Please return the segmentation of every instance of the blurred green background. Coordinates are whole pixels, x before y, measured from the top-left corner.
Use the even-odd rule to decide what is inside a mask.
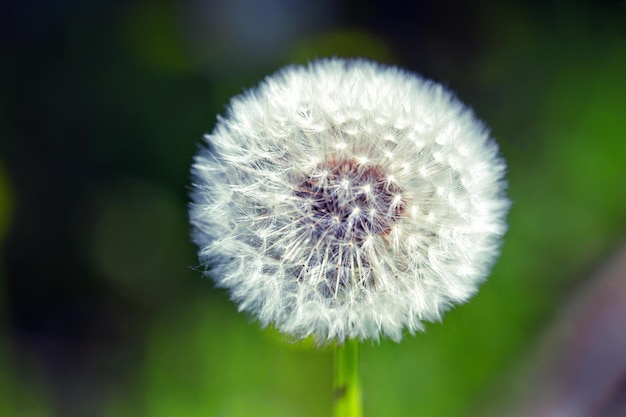
[[[559,318],[570,308],[603,324],[601,300],[568,308],[592,288],[602,264],[624,244],[626,233],[626,5],[625,1],[585,2],[419,2],[244,0],[14,1],[6,2],[0,22],[0,416],[48,417],[327,416],[331,407],[331,351],[289,341],[270,329],[262,330],[199,273],[186,216],[190,163],[203,133],[210,131],[231,97],[283,66],[326,56],[366,57],[412,70],[447,85],[489,125],[509,165],[510,196],[514,203],[500,260],[474,300],[449,312],[441,324],[429,324],[425,333],[407,337],[400,343],[363,344],[362,365],[365,416],[510,416],[522,405],[517,399],[538,383],[526,374],[543,355],[535,353],[547,334],[565,330],[578,334]],[[589,382],[604,400],[591,411],[565,416],[626,416],[626,349],[608,358],[618,376],[605,374]],[[625,342],[623,326],[607,327],[611,340],[584,333],[563,351],[588,351],[591,338],[601,346]],[[601,370],[594,360],[582,354],[577,364]]]

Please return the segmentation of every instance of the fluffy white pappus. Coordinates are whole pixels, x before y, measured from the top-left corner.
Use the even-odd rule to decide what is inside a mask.
[[[240,309],[251,313],[265,326],[270,325],[297,338],[314,337],[320,344],[354,338],[379,340],[382,335],[400,341],[404,328],[411,332],[423,329],[423,321],[438,321],[445,310],[470,298],[488,273],[498,253],[509,204],[505,194],[505,164],[484,125],[448,91],[440,85],[404,71],[363,60],[330,59],[287,68],[265,79],[260,86],[232,99],[226,117],[220,117],[213,133],[205,137],[207,144],[196,157],[192,168],[193,186],[190,216],[200,259],[218,286],[227,288]]]

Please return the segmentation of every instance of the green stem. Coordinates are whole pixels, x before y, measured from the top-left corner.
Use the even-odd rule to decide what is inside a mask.
[[[333,391],[334,393],[334,417],[362,417],[361,391],[358,368],[358,354],[359,344],[358,340],[348,339],[344,344],[335,346],[334,371]]]

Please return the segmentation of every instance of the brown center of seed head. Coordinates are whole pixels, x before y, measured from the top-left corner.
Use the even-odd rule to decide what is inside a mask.
[[[355,159],[331,159],[319,164],[306,176],[299,183],[294,192],[298,199],[303,215],[301,219],[302,225],[309,228],[313,239],[319,240],[331,238],[350,244],[360,245],[370,237],[388,234],[393,225],[405,210],[406,203],[403,191],[388,174],[383,166],[359,162]]]

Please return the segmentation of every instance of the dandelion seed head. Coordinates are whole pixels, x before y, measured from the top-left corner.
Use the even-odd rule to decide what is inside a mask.
[[[400,341],[404,328],[412,333],[423,328],[423,321],[440,320],[442,313],[453,305],[464,302],[476,292],[498,254],[500,240],[506,229],[505,218],[509,203],[505,195],[505,165],[485,127],[454,96],[439,85],[403,71],[362,60],[350,61],[335,59],[318,61],[304,67],[292,66],[266,79],[259,87],[233,99],[226,116],[222,117],[195,159],[192,170],[194,180],[190,216],[201,262],[213,266],[209,273],[218,286],[227,288],[240,309],[251,313],[264,325],[271,325],[296,338],[312,336],[321,343],[352,338],[378,340],[382,335]]]

